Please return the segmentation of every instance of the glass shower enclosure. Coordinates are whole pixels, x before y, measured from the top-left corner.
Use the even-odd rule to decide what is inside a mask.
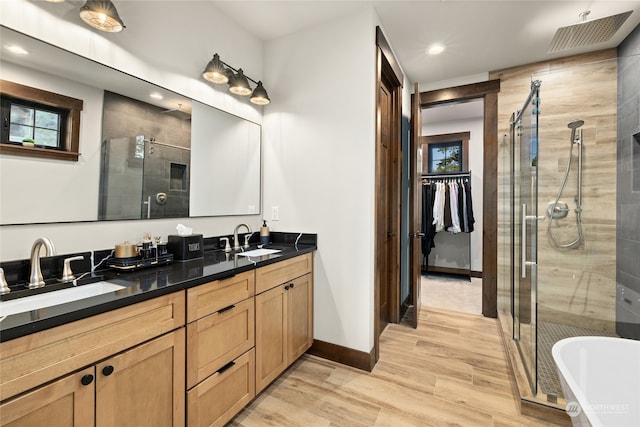
[[[153,139],[140,135],[133,137],[127,137],[110,139],[103,142],[102,150],[99,203],[99,220],[107,220],[166,218],[189,217],[189,197],[190,153],[189,149],[158,142]]]
[[[511,135],[511,205],[509,209],[511,215],[512,233],[512,299],[511,303],[512,337],[516,344],[534,395],[537,391],[537,274],[538,242],[538,221],[544,221],[544,216],[538,216],[538,124],[541,81],[532,81],[531,90],[521,110],[513,114],[510,125]]]

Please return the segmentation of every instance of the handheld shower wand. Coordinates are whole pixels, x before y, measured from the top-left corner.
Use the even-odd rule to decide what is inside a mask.
[[[584,238],[581,218],[582,208],[582,156],[583,152],[582,137],[582,129],[578,129],[584,124],[584,120],[574,120],[567,125],[571,130],[570,149],[569,158],[565,175],[560,190],[554,203],[550,205],[550,220],[548,226],[548,235],[550,239],[557,247],[564,248],[571,248],[577,246]],[[555,239],[551,227],[555,216],[554,212],[567,211],[568,209],[559,207],[558,204],[564,190],[571,168],[573,153],[573,148],[575,144],[579,144],[578,151],[577,191],[575,199],[576,207],[574,211],[576,215],[576,222],[578,230],[578,237],[574,240],[565,244],[558,243]]]

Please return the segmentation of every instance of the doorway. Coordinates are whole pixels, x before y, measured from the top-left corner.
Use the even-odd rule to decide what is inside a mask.
[[[482,228],[483,220],[482,203],[484,111],[484,102],[482,98],[470,100],[437,105],[422,109],[422,128],[421,145],[423,156],[423,197],[426,193],[423,214],[428,221],[421,260],[421,305],[474,314],[482,314]],[[447,190],[447,198],[452,185],[466,199],[457,198],[446,212],[456,217],[458,227],[444,227],[437,231],[433,223],[434,213],[441,211],[431,196],[443,188],[443,183]],[[463,218],[467,223],[460,224],[459,218]],[[464,190],[470,190],[470,194],[466,195]]]
[[[497,169],[498,146],[497,127],[497,95],[500,89],[500,80],[492,80],[484,82],[425,92],[420,92],[413,95],[419,108],[412,108],[412,116],[422,117],[421,109],[443,105],[448,105],[474,99],[483,99],[483,146],[482,201],[478,203],[478,209],[482,210],[483,219],[482,228],[482,314],[487,317],[497,317]],[[411,141],[411,158],[421,158],[422,153],[419,144],[422,126],[419,126],[419,133]],[[422,192],[414,191],[412,197],[412,206],[422,206]],[[412,277],[420,276],[420,265],[414,261],[410,267]],[[420,177],[412,173],[411,188],[416,187]],[[415,215],[416,210],[411,209],[410,224],[420,220]],[[413,287],[412,292],[412,297],[416,304],[419,300],[419,293]],[[419,257],[412,248],[412,256],[414,260]],[[417,325],[417,319],[413,319],[413,324]],[[422,121],[411,117],[416,122]]]
[[[377,59],[376,73],[377,77],[376,104],[376,163],[375,182],[376,190],[375,213],[375,261],[374,284],[374,350],[372,356],[374,365],[379,357],[379,336],[388,324],[399,322],[400,312],[400,231],[401,205],[401,139],[402,73],[381,30],[377,28]]]

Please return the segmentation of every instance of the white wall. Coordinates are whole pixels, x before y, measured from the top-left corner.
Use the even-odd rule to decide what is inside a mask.
[[[77,162],[22,157],[7,155],[0,156],[0,192],[2,199],[0,206],[0,217],[3,223],[28,223],[42,221],[44,211],[50,221],[70,221],[96,219],[98,210],[98,192],[101,154],[100,148],[103,99],[103,91],[98,89],[0,60],[0,75],[2,79],[45,90],[83,100],[82,122],[80,127],[81,155]],[[74,191],[69,191],[71,184]]]
[[[269,83],[272,102],[264,115],[264,210],[270,214],[272,206],[279,206],[280,222],[269,222],[273,230],[296,230],[318,233],[318,251],[315,258],[315,288],[314,323],[316,339],[369,353],[373,346],[375,138],[375,29],[377,19],[372,9],[368,9],[267,43],[265,50],[267,60],[265,78]]]
[[[471,270],[481,272],[482,268],[483,204],[483,154],[484,134],[483,117],[478,117],[438,123],[423,123],[422,136],[464,132],[470,132],[469,151],[469,167],[471,171],[473,208],[475,223],[473,232],[469,234],[471,249],[471,256],[470,260]],[[440,255],[441,261],[438,265],[451,267],[455,266],[454,258],[458,247],[466,252],[459,255],[468,257],[467,234],[461,233],[455,236],[441,235],[444,231],[436,235],[436,245],[441,244],[443,251]],[[437,248],[432,251],[432,257],[439,250]],[[451,265],[446,265],[445,259],[451,261]]]
[[[57,4],[24,0],[0,1],[0,24],[108,65],[195,99],[258,123],[262,123],[262,109],[215,88],[200,79],[200,73],[215,51],[231,64],[244,67],[248,75],[261,78],[262,70],[263,49],[261,41],[240,28],[208,2],[154,2],[144,21],[136,21],[131,14],[125,15],[125,10],[140,2],[119,2],[118,7],[120,14],[128,17],[126,30],[117,34],[107,34],[92,30],[81,23],[75,24],[60,19],[45,11],[49,7],[78,8],[77,2]],[[58,253],[110,248],[124,240],[135,241],[141,239],[144,232],[164,236],[175,233],[175,226],[180,222],[193,227],[195,232],[207,235],[230,234],[238,223],[247,222],[255,231],[261,225],[261,215],[142,221],[121,221],[48,224],[0,227],[0,260],[4,261],[28,258],[33,241],[38,237],[45,236],[53,240]],[[50,210],[60,209],[56,203],[45,206]],[[96,200],[80,200],[89,204]],[[81,139],[81,152],[85,147]],[[76,9],[68,12],[77,14]]]

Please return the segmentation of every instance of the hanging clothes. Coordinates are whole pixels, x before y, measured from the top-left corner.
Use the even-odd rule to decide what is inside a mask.
[[[427,184],[422,186],[423,197],[422,200],[422,208],[423,212],[422,219],[422,228],[424,235],[422,238],[422,253],[426,258],[430,253],[432,248],[435,247],[434,240],[436,233],[436,227],[433,216],[434,212],[433,208],[436,194],[436,184]]]
[[[469,233],[474,231],[474,225],[475,221],[473,215],[470,174],[459,179],[433,176],[423,176],[423,206],[422,229],[425,235],[422,240],[422,253],[426,258],[435,246],[434,240],[437,233],[443,231],[454,233],[464,232]]]

